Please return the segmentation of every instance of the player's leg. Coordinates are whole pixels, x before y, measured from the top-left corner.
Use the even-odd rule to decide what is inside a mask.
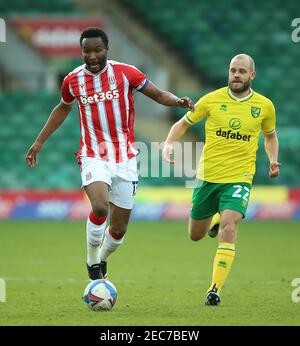
[[[107,274],[106,262],[107,262],[109,256],[114,252],[122,245],[129,221],[131,212],[131,209],[127,209],[121,208],[111,203],[110,216],[110,225],[106,228],[105,235],[100,251],[100,259],[103,267],[105,267],[105,273],[102,274]]]
[[[220,223],[220,214],[219,212],[215,214],[212,219],[208,233],[211,238],[215,238],[218,235]]]
[[[101,277],[100,260],[100,246],[103,238],[109,207],[109,196],[108,191],[111,184],[110,172],[108,170],[106,161],[99,159],[86,157],[84,158],[80,158],[78,162],[81,170],[82,185],[89,199],[92,209],[87,219],[86,226],[87,252],[87,267],[90,279],[94,280]]]
[[[196,220],[191,217],[190,216],[189,221],[188,228],[189,236],[191,240],[196,241],[201,240],[206,234],[209,230],[209,229],[211,223],[212,217],[207,218],[198,220]]]
[[[87,218],[86,229],[87,251],[87,266],[89,274],[90,279],[95,280],[103,276],[101,275],[100,258],[100,246],[104,235],[108,213],[109,207],[108,189],[108,185],[103,182],[98,181],[90,184],[84,188],[89,199],[91,204],[92,210]]]
[[[197,184],[194,190],[193,195],[192,202],[192,206],[190,214],[188,230],[189,230],[189,236],[192,241],[197,241],[203,238],[209,230],[211,225],[212,217],[218,210],[218,198],[215,192],[217,184],[212,184],[207,182],[197,181]]]
[[[84,189],[89,199],[92,208],[92,212],[93,214],[96,218],[100,218],[107,217],[107,216],[109,209],[109,186],[104,182],[100,181],[96,181],[84,187]]]
[[[103,275],[107,275],[107,262],[110,255],[114,252],[122,245],[129,221],[131,212],[133,206],[137,182],[133,182],[127,181],[119,177],[113,179],[112,189],[109,194],[110,206],[110,225],[106,228],[104,239],[100,251],[100,257]]]
[[[219,297],[221,290],[225,283],[232,266],[234,260],[235,254],[235,244],[238,225],[241,222],[243,215],[239,212],[232,210],[225,210],[221,212],[221,218],[219,232],[219,243],[214,260],[213,267],[212,281],[208,291],[206,305],[217,305],[220,301]]]
[[[219,232],[219,236],[218,238],[219,242],[223,242],[230,243],[234,244],[236,241],[238,226],[242,220],[244,215],[237,211],[233,210],[223,210],[221,213],[220,227]]]
[[[238,226],[242,219],[246,213],[251,186],[248,184],[243,183],[241,184],[227,184],[223,187],[221,187],[219,208],[221,211],[221,217],[219,231],[219,242],[213,265],[212,283],[208,290],[206,302],[207,305],[218,305],[220,301],[219,295],[221,290],[225,283],[232,266],[235,255],[235,245]]]

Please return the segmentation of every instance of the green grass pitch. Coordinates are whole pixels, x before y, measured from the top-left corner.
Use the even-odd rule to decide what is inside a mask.
[[[175,326],[228,325],[300,325],[300,304],[292,301],[291,296],[293,289],[290,282],[295,278],[300,277],[300,222],[244,222],[240,227],[238,238],[236,259],[226,285],[221,293],[222,303],[217,307],[204,306],[205,293],[210,283],[213,258],[216,250],[217,240],[208,238],[194,243],[187,238],[186,223],[177,222],[131,223],[124,244],[109,260],[109,278],[118,288],[118,298],[115,307],[110,312],[91,312],[80,299],[88,281],[85,266],[85,222],[64,222],[0,222],[0,277],[6,279],[6,303],[0,303],[0,325],[76,325],[121,326],[158,325]]]

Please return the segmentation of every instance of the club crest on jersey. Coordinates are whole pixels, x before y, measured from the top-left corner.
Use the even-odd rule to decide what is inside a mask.
[[[109,84],[115,84],[116,82],[116,80],[114,76],[109,76],[108,79]]]
[[[87,172],[86,175],[86,179],[87,181],[91,179],[92,177],[91,172]]]
[[[260,115],[261,109],[262,108],[256,107],[251,107],[251,113],[252,117],[256,118]]]

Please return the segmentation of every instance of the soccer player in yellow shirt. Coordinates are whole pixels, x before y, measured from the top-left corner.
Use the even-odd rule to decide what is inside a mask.
[[[189,235],[191,240],[197,241],[202,239],[209,230],[211,236],[219,235],[219,243],[213,266],[212,282],[207,292],[205,305],[218,305],[220,301],[220,292],[230,271],[235,255],[235,245],[238,225],[246,214],[251,188],[252,181],[255,173],[255,166],[259,135],[262,129],[265,142],[265,149],[270,162],[269,175],[272,179],[279,175],[278,151],[279,145],[275,129],[276,118],[274,105],[270,100],[251,89],[251,84],[256,75],[254,60],[246,54],[239,54],[230,61],[228,87],[224,87],[207,94],[196,103],[194,112],[188,111],[184,117],[173,125],[167,137],[163,150],[163,158],[170,163],[174,163],[171,158],[174,149],[173,144],[185,133],[187,129],[207,116],[205,127],[206,138],[202,155],[199,161],[197,173],[197,184],[194,190],[189,222]]]

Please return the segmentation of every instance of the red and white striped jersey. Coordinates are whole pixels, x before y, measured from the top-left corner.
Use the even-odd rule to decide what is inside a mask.
[[[96,157],[119,163],[133,157],[137,154],[134,131],[134,119],[135,115],[134,108],[133,88],[141,91],[148,83],[147,77],[143,73],[133,66],[111,60],[107,60],[107,64],[103,70],[96,74],[92,73],[85,68],[85,64],[78,67],[66,76],[62,84],[61,92],[62,94],[62,102],[69,104],[78,101],[79,122],[81,135],[80,142],[80,147],[77,153],[77,157]]]

